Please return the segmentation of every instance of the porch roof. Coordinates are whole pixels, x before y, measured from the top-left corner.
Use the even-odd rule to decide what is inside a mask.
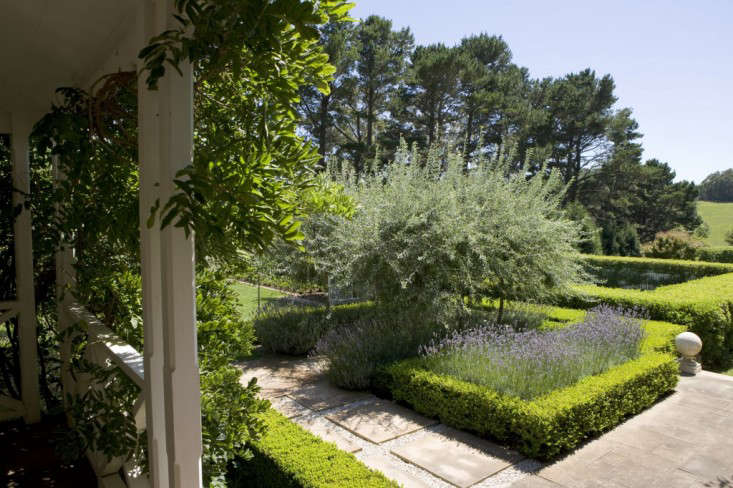
[[[76,0],[72,2],[44,0],[7,0],[2,2],[2,14],[0,18],[0,76],[0,132],[9,132],[8,124],[9,113],[17,111],[43,113],[49,109],[56,88],[63,86],[87,88],[101,74],[126,69],[133,69],[139,43],[135,37],[136,17],[140,0]]]

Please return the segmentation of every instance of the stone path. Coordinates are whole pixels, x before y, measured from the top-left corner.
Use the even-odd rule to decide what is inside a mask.
[[[264,397],[270,399],[274,408],[320,437],[355,455],[363,462],[408,488],[443,487],[589,488],[594,487],[652,488],[733,487],[733,378],[705,372],[695,377],[682,377],[676,392],[646,411],[552,465],[546,465],[483,439],[451,428],[419,415],[409,409],[366,393],[341,390],[331,385],[325,376],[325,363],[317,358],[299,359],[275,356],[240,363],[243,370],[242,382],[256,376]]]

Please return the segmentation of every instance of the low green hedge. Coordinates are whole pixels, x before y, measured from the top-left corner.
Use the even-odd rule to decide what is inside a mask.
[[[699,261],[723,263],[733,263],[733,246],[712,246],[710,247],[702,247],[697,249],[696,253],[696,257]]]
[[[379,374],[380,388],[387,389],[395,400],[406,403],[422,414],[436,418],[448,425],[495,439],[514,447],[529,457],[550,460],[576,447],[588,438],[614,427],[628,416],[638,413],[651,405],[662,395],[672,390],[677,382],[678,366],[674,356],[669,352],[673,337],[685,328],[676,325],[658,322],[645,323],[649,336],[640,358],[615,367],[600,375],[585,378],[574,385],[548,394],[530,401],[500,394],[488,388],[428,371],[420,358],[409,359],[386,367]]]
[[[599,279],[614,286],[620,284],[634,286],[648,281],[655,285],[662,285],[680,283],[691,280],[733,272],[733,264],[710,262],[669,259],[588,255],[582,255],[582,259],[588,266],[588,270]]]
[[[257,339],[264,348],[272,352],[293,355],[304,355],[313,349],[321,337],[329,330],[334,327],[351,324],[357,320],[376,312],[376,308],[372,301],[352,304],[340,305],[329,308],[308,306],[291,305],[271,308],[261,313],[252,319]]]
[[[370,469],[350,454],[338,449],[335,445],[322,440],[273,410],[269,410],[262,417],[266,426],[266,432],[261,439],[252,444],[253,458],[249,460],[239,459],[230,464],[226,485],[233,488],[255,487],[260,488],[338,488],[342,487],[367,488],[398,488],[398,484],[388,479],[380,473]]]
[[[640,308],[645,310],[649,318],[684,325],[691,331],[699,335],[703,342],[702,358],[704,366],[715,369],[728,368],[733,358],[733,272],[721,275],[707,277],[674,285],[663,286],[651,291],[614,288],[586,285],[576,287],[577,293],[556,297],[555,304],[569,307],[586,309],[594,307],[599,303],[606,303],[627,308]]]

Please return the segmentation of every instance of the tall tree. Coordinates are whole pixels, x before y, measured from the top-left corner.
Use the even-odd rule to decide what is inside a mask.
[[[613,80],[609,74],[598,79],[594,71],[587,69],[578,73],[572,73],[550,83],[546,101],[552,135],[553,148],[550,165],[559,169],[567,183],[571,183],[568,193],[568,199],[574,201],[577,196],[577,189],[585,169],[591,168],[604,160],[608,155],[610,148],[607,132],[613,118],[612,108],[616,100]]]
[[[302,128],[309,133],[311,139],[317,142],[322,165],[325,165],[325,159],[336,142],[343,142],[342,127],[347,116],[346,109],[346,102],[353,88],[352,72],[356,61],[356,51],[354,43],[356,30],[355,25],[351,23],[328,23],[321,28],[321,42],[324,51],[329,57],[329,62],[336,69],[328,92],[323,92],[313,85],[309,85],[302,88],[300,106]]]
[[[371,151],[375,141],[375,127],[379,119],[387,111],[390,99],[405,76],[408,57],[413,48],[414,42],[413,36],[408,28],[394,31],[390,20],[377,16],[370,16],[358,25],[356,35],[356,45],[357,55],[355,64],[354,95],[350,102],[352,116],[351,125],[351,142],[356,144],[360,152],[356,158],[358,162],[362,160],[365,153]]]
[[[402,95],[406,108],[404,114],[415,131],[415,138],[425,146],[442,141],[450,123],[455,119],[455,110],[457,102],[458,80],[457,73],[461,70],[463,58],[459,54],[456,48],[449,48],[442,44],[417,47],[412,55],[409,81]]]
[[[699,187],[700,193],[700,198],[704,200],[723,202],[733,202],[733,168],[713,173],[706,177]]]

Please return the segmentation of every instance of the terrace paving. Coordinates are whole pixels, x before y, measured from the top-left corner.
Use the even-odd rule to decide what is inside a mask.
[[[544,464],[488,441],[432,421],[392,402],[379,399],[368,393],[341,390],[330,385],[325,376],[325,363],[317,358],[297,359],[280,356],[266,356],[257,360],[240,363],[243,383],[256,376],[263,396],[270,399],[274,407],[310,431],[346,451],[353,452],[358,459],[406,487],[517,488],[686,488],[701,487],[716,488],[733,487],[733,377],[704,372],[694,377],[681,377],[676,391],[647,410],[553,464]]]

